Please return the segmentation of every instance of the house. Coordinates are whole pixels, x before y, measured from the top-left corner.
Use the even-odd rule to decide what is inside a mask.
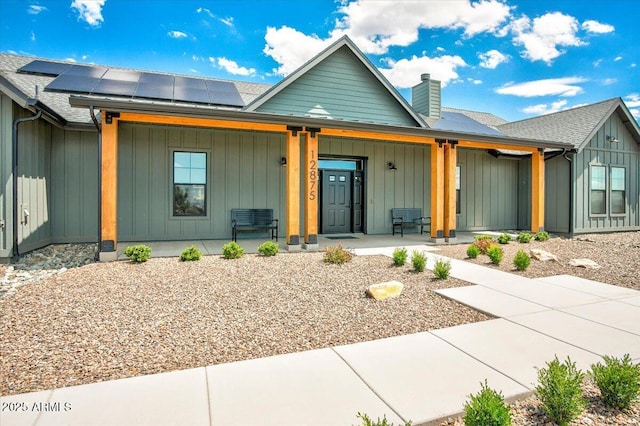
[[[272,208],[289,251],[316,247],[318,234],[346,233],[391,234],[391,208],[418,207],[431,219],[430,237],[437,241],[455,241],[457,231],[500,229],[545,229],[545,213],[555,215],[563,207],[554,201],[557,189],[545,174],[545,164],[553,160],[552,174],[566,167],[576,148],[572,140],[530,130],[530,125],[505,122],[492,114],[442,108],[440,100],[440,83],[424,73],[412,92],[412,105],[407,102],[348,37],[341,38],[274,86],[29,58],[3,54],[0,75],[0,178],[0,258],[6,258],[52,243],[98,241],[101,260],[114,259],[119,241],[144,241],[231,238],[230,210],[234,208]],[[615,136],[634,159],[629,162],[624,177],[627,194],[623,200],[630,219],[614,229],[638,229],[638,127],[621,100],[616,100],[618,108],[610,112],[612,123],[626,123]],[[620,187],[620,172],[615,170],[605,185]],[[611,134],[605,118],[601,137]]]

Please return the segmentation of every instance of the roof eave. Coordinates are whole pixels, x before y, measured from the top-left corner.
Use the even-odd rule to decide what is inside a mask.
[[[84,108],[92,107],[117,112],[144,113],[199,118],[213,118],[258,123],[281,124],[294,126],[325,127],[358,131],[366,131],[402,135],[431,137],[439,139],[462,140],[467,140],[490,144],[503,144],[527,147],[567,149],[571,147],[566,144],[526,139],[448,131],[426,128],[388,125],[373,123],[346,121],[309,117],[293,116],[236,110],[224,110],[204,107],[194,108],[190,106],[178,105],[150,105],[143,103],[103,98],[94,98],[83,96],[73,95],[69,98],[70,106]]]
[[[0,75],[0,90],[4,93],[17,104],[24,109],[27,109],[35,113],[38,109],[44,113],[43,118],[53,124],[62,127],[68,126],[68,121],[52,109],[38,99],[31,98],[25,93],[19,89],[3,75]]]

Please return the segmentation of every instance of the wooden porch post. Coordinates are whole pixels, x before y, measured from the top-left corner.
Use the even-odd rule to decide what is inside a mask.
[[[319,185],[318,158],[318,133],[319,129],[307,129],[310,133],[306,133],[305,156],[304,174],[305,178],[304,219],[304,227],[305,231],[304,238],[304,247],[308,249],[316,249],[318,245],[317,233],[318,235],[318,207]]]
[[[444,147],[444,231],[444,235],[448,242],[456,242],[456,237],[456,173],[457,153],[455,147],[455,142],[449,141]]]
[[[537,150],[532,152],[532,163],[531,194],[532,198],[531,227],[532,232],[544,231],[545,196],[545,173],[544,152],[541,148]]]
[[[444,180],[445,174],[444,149],[441,143],[437,143],[431,146],[431,237],[438,242],[444,242]]]
[[[286,240],[289,251],[300,251],[300,184],[300,132],[301,128],[291,129],[287,130],[286,149]]]
[[[117,260],[117,171],[118,149],[118,118],[108,116],[108,112],[102,112],[101,153],[101,162],[100,166],[101,180],[101,231],[101,245],[99,255],[99,261]]]

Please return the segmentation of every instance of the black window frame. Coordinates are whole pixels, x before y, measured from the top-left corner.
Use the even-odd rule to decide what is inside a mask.
[[[607,191],[607,166],[599,164],[594,164],[590,166],[589,183],[589,215],[595,217],[606,217],[607,213],[608,202]],[[594,189],[594,180],[595,175],[594,170],[597,169],[603,169],[604,188]],[[602,203],[602,207],[603,211],[595,211],[594,206],[594,193],[600,194],[603,198]]]
[[[627,214],[626,191],[627,185],[626,178],[627,176],[626,167],[621,166],[617,165],[610,165],[609,167],[610,191],[609,201],[610,215],[613,216],[624,216]],[[623,188],[622,190],[614,189],[614,180],[613,173],[614,169],[622,170],[623,174],[622,178]],[[623,211],[614,211],[614,193],[622,193],[622,199]]]
[[[171,153],[171,217],[175,219],[187,219],[191,218],[196,219],[208,217],[208,198],[209,152],[200,150],[180,149],[173,149]],[[197,204],[195,208],[198,209],[190,212],[185,211],[181,213],[177,210],[176,195],[176,189],[183,189],[189,187],[195,189],[197,188],[202,195],[203,200],[201,204]],[[204,168],[200,167],[192,167],[192,158],[190,157],[188,166],[184,167],[177,167],[176,154],[188,154],[192,155],[197,154],[204,155]],[[177,169],[189,169],[189,179],[181,179],[177,182],[178,176]],[[194,183],[192,173],[195,171],[200,171],[199,176],[204,169],[204,182],[200,179],[196,178]]]

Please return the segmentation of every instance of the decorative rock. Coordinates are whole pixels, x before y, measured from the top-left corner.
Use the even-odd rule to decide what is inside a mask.
[[[549,252],[539,249],[531,249],[531,255],[536,259],[542,261],[547,261],[552,260],[558,262],[559,262],[559,260],[557,256]]]
[[[390,298],[394,298],[400,295],[403,289],[403,284],[397,281],[382,282],[384,283],[373,284],[368,287],[366,291],[367,295],[377,300],[382,300]]]
[[[587,258],[581,258],[579,259],[571,259],[569,263],[571,266],[588,268],[593,269],[597,269],[601,268],[601,266],[592,260]]]

